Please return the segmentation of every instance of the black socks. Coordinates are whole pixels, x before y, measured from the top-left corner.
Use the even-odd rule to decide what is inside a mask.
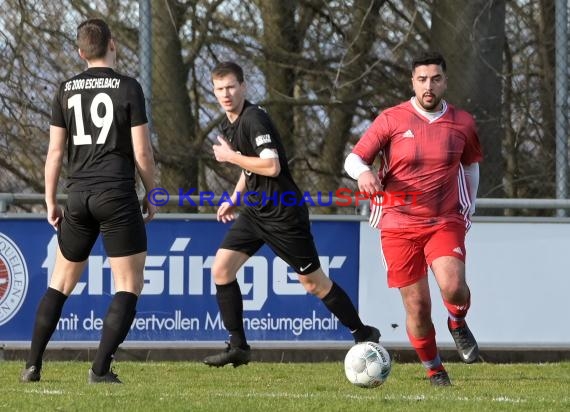
[[[345,327],[349,328],[355,339],[359,340],[367,337],[371,330],[363,324],[357,311],[354,305],[344,290],[334,282],[333,283],[332,288],[322,301],[332,314],[334,314]]]
[[[102,335],[92,367],[93,372],[99,376],[103,376],[109,371],[113,356],[119,346],[125,339],[129,332],[136,313],[136,307],[138,296],[129,292],[117,292],[114,297],[109,307],[103,323]]]
[[[56,328],[62,312],[62,309],[67,298],[66,295],[52,288],[48,288],[41,300],[37,309],[35,322],[33,332],[31,347],[26,367],[36,366],[40,370],[42,366],[42,357],[46,347],[52,335]]]
[[[236,279],[232,282],[225,285],[216,285],[216,296],[222,320],[229,333],[230,347],[239,347],[243,349],[248,349],[243,323],[243,300],[239,284]]]

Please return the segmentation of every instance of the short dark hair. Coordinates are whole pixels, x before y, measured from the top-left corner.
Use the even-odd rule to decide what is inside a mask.
[[[221,62],[216,65],[212,71],[211,74],[212,79],[224,77],[230,74],[234,75],[240,84],[244,82],[244,75],[243,70],[240,65],[232,61],[227,61],[225,62]]]
[[[446,72],[446,63],[444,57],[439,52],[433,51],[427,51],[416,57],[412,62],[412,72],[414,72],[416,67],[420,66],[433,64],[441,66],[444,73]]]
[[[77,28],[77,46],[84,54],[84,58],[88,60],[102,58],[106,55],[109,42],[112,38],[112,35],[109,27],[106,22],[100,19],[89,19],[80,24]]]

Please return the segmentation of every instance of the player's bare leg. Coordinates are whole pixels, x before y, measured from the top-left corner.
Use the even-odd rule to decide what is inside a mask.
[[[441,361],[436,343],[435,334],[435,329],[431,317],[431,301],[428,280],[427,276],[423,276],[416,283],[399,288],[406,312],[406,329],[410,343],[416,352],[426,371],[429,379],[433,386],[447,386],[451,384],[449,378]]]
[[[465,275],[465,265],[461,260],[450,256],[444,256],[436,259],[432,262],[431,266],[441,291],[442,298],[449,314],[448,321],[448,328],[455,342],[457,349],[462,361],[466,363],[475,363],[479,358],[479,349],[476,341],[465,320],[470,304],[470,291],[466,282]]]

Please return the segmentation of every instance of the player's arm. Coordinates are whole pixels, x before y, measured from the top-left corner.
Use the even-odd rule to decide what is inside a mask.
[[[382,184],[379,178],[372,170],[372,164],[375,158],[382,149],[387,140],[388,133],[385,131],[389,128],[386,116],[380,115],[374,121],[358,141],[344,162],[344,169],[348,175],[358,182],[358,190],[371,195],[382,191]]]
[[[245,175],[243,171],[241,171],[239,180],[238,181],[231,196],[231,201],[234,205],[237,204],[239,199],[243,194],[246,190],[246,179]]]
[[[355,153],[350,153],[346,158],[344,164],[344,168],[348,175],[355,180],[358,180],[361,174],[365,172],[371,172],[371,165],[367,164],[360,156]]]
[[[479,172],[479,163],[472,163],[467,165],[463,165],[464,172],[468,190],[469,196],[471,202],[471,206],[469,212],[470,217],[475,213],[475,206],[479,182],[480,173]]]
[[[44,173],[45,177],[45,200],[47,208],[47,217],[48,221],[56,230],[61,218],[62,214],[57,202],[57,187],[61,171],[66,142],[66,129],[61,127],[50,125],[50,138]]]
[[[141,179],[146,192],[143,201],[143,213],[146,213],[145,222],[151,221],[157,211],[157,207],[148,202],[147,193],[156,187],[156,176],[155,165],[152,147],[150,141],[149,130],[147,124],[131,127],[131,135],[136,167]]]
[[[371,166],[375,158],[387,142],[390,136],[388,120],[386,116],[381,114],[377,117],[369,128],[365,132],[359,140],[352,151],[345,160],[344,166],[345,170],[353,179],[357,180],[358,184],[359,190],[372,196],[382,191],[382,185],[378,176],[372,171]]]
[[[357,180],[359,191],[372,195],[382,191],[382,185],[378,176],[372,171],[370,166],[358,155],[354,153],[350,153],[345,160],[344,166],[345,170],[353,179]]]
[[[273,149],[263,149],[259,156],[245,156],[235,151],[234,150],[226,139],[218,135],[218,145],[213,145],[214,154],[218,162],[228,162],[259,175],[274,177],[278,176],[281,170],[277,151]]]
[[[470,216],[474,214],[478,187],[479,185],[479,164],[483,159],[482,149],[480,144],[476,125],[472,116],[465,112],[459,112],[462,116],[459,121],[459,124],[464,126],[466,137],[466,144],[461,159],[461,163],[463,168],[469,196],[471,204],[469,211]]]
[[[241,197],[246,189],[246,181],[244,172],[242,171],[239,179],[235,186],[233,194],[231,195],[230,202],[223,202],[219,207],[217,211],[217,220],[224,223],[229,222],[235,219],[235,211]]]

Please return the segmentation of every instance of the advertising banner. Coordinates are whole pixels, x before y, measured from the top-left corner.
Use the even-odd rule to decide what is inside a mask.
[[[148,241],[148,255],[145,268],[145,282],[128,342],[222,341],[228,337],[219,315],[211,273],[211,268],[217,248],[229,226],[212,220],[170,219],[158,218],[147,225]],[[319,299],[307,294],[292,269],[264,246],[239,272],[238,279],[244,299],[245,330],[249,341],[351,341],[351,335],[326,308]],[[16,341],[30,341],[36,308],[47,287],[54,263],[57,240],[56,234],[43,218],[33,219],[0,219],[0,344]],[[52,342],[98,342],[106,310],[114,292],[110,267],[99,238],[93,250],[82,278],[65,304],[60,322],[52,338]],[[315,221],[311,224],[324,273],[343,287],[356,305],[358,304],[359,249],[360,224],[356,221]]]

